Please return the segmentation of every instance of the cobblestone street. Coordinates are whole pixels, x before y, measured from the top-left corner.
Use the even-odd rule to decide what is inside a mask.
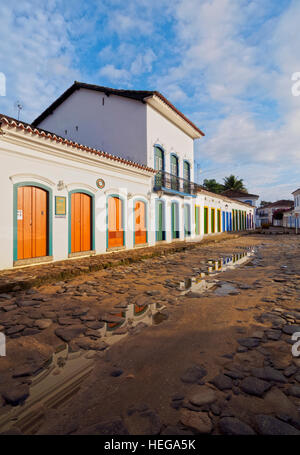
[[[42,277],[49,266],[52,271],[46,284],[36,287],[39,281],[39,267],[20,269],[15,276],[10,272],[0,275],[0,331],[7,335],[6,357],[0,357],[0,431],[5,433],[74,434],[300,434],[300,358],[292,355],[292,334],[300,331],[300,249],[298,237],[290,235],[267,236],[254,234],[242,236],[225,236],[216,243],[175,244],[116,254],[104,259],[88,258],[40,267]],[[68,269],[61,281],[56,278],[64,269],[64,263]],[[97,271],[90,266],[97,263]]]

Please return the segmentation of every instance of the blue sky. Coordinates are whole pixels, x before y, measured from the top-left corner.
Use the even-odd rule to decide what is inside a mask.
[[[136,0],[85,0],[11,0],[0,5],[0,72],[5,74],[7,83],[6,96],[0,98],[0,112],[17,116],[15,104],[18,99],[22,104],[21,120],[30,122],[69,86],[76,80],[119,88],[158,90],[194,121],[207,135],[196,144],[197,173],[196,180],[200,182],[205,178],[215,178],[221,181],[224,176],[233,173],[244,179],[249,191],[259,194],[265,201],[291,197],[291,192],[300,186],[300,97],[292,97],[292,73],[300,71],[300,50],[298,36],[300,17],[300,2],[296,0]]]

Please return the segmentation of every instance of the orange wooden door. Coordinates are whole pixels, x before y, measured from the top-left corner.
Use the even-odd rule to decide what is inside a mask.
[[[17,210],[18,210],[17,221],[17,260],[46,256],[48,247],[48,192],[40,188],[32,186],[18,187]]]
[[[135,204],[135,244],[143,244],[147,242],[146,218],[146,205],[144,202],[138,201]]]
[[[122,215],[122,202],[120,198],[116,197],[110,197],[108,200],[108,248],[124,246],[124,235]]]
[[[92,197],[84,193],[72,193],[71,196],[71,253],[89,251],[92,249]]]

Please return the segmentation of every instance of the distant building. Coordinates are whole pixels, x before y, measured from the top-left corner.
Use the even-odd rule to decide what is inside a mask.
[[[259,196],[242,191],[240,191],[228,189],[223,192],[222,191],[222,195],[226,196],[232,199],[233,199],[249,204],[253,206],[256,206],[256,202],[259,198]]]
[[[283,226],[283,214],[288,211],[292,210],[294,206],[294,202],[291,200],[281,200],[265,205],[256,209],[256,227],[260,227],[265,224],[273,225],[278,226]]]

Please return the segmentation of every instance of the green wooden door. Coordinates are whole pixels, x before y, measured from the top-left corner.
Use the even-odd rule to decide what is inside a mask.
[[[157,201],[156,204],[156,241],[160,241],[164,240],[163,220],[163,205],[162,201]]]
[[[208,208],[206,207],[204,207],[204,234],[208,234]]]
[[[195,206],[195,231],[196,235],[200,235],[200,208],[199,206]]]
[[[184,236],[187,237],[191,235],[190,222],[190,209],[189,205],[185,204],[184,207]]]
[[[176,239],[179,238],[179,228],[178,209],[178,204],[177,204],[173,202],[171,206],[171,225],[172,239]]]

